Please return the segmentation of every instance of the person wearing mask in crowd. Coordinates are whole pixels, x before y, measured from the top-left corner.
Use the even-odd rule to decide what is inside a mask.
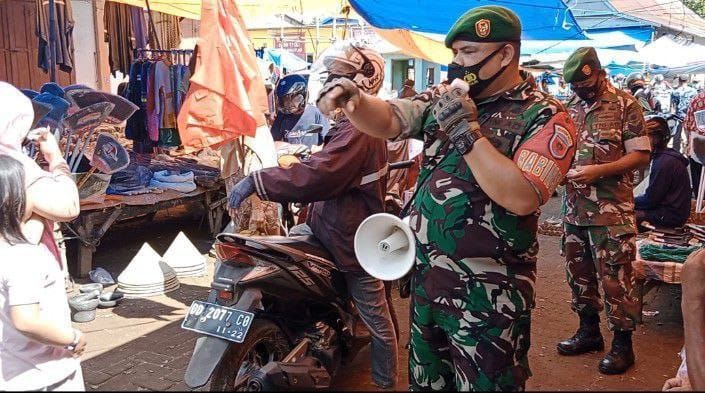
[[[411,390],[522,390],[530,374],[528,359],[530,340],[531,311],[535,303],[536,262],[538,246],[536,235],[539,206],[547,201],[567,171],[574,153],[575,128],[567,112],[559,102],[523,79],[519,69],[521,24],[516,14],[506,7],[485,6],[470,9],[454,23],[445,38],[445,45],[453,51],[454,61],[449,66],[449,81],[409,99],[380,100],[344,78],[333,79],[323,87],[317,103],[323,114],[340,108],[358,129],[378,138],[394,139],[423,138],[425,145],[422,168],[410,213],[410,225],[416,240],[416,265],[412,275],[409,374]]]
[[[663,113],[671,113],[671,103],[672,89],[671,85],[667,82],[661,74],[658,74],[653,77],[652,89],[652,94],[655,100],[659,103],[658,105]]]
[[[691,202],[691,188],[688,170],[688,161],[682,154],[666,146],[671,136],[667,121],[663,117],[653,116],[646,123],[652,149],[651,158],[651,166],[648,186],[644,194],[635,197],[635,211],[636,221],[640,231],[647,230],[640,225],[645,221],[657,227],[675,228],[683,226],[686,222],[690,214]]]
[[[282,78],[276,86],[275,95],[277,113],[270,130],[272,134],[274,141],[287,141],[286,136],[289,131],[299,131],[308,129],[312,125],[317,124],[323,127],[321,134],[317,137],[318,141],[314,144],[319,146],[330,128],[330,123],[315,106],[307,103],[308,91],[308,75],[294,74],[290,74]],[[303,140],[308,140],[314,136],[306,136]],[[289,142],[296,143],[298,139]]]
[[[687,112],[683,128],[688,136],[688,145],[686,151],[689,158],[691,175],[691,183],[693,187],[693,191],[696,197],[699,189],[702,165],[693,159],[693,140],[696,136],[705,137],[705,92],[701,92],[692,100]]]
[[[562,240],[562,252],[565,257],[568,283],[572,293],[572,309],[580,317],[580,325],[574,336],[557,344],[559,355],[572,356],[605,349],[600,329],[599,311],[606,310],[609,330],[615,332],[611,349],[599,363],[599,371],[605,374],[621,374],[633,365],[632,332],[635,328],[639,309],[636,299],[630,296],[632,272],[631,266],[636,250],[635,242],[636,232],[632,179],[633,170],[648,165],[650,144],[646,131],[643,110],[634,97],[610,84],[593,47],[584,47],[576,50],[566,61],[564,68],[565,80],[570,83],[575,94],[567,105],[578,128],[578,145],[574,162],[568,177],[564,202],[564,234]],[[600,298],[598,278],[602,280],[605,308]]]
[[[338,113],[321,151],[311,156],[309,160],[294,164],[286,168],[268,168],[255,172],[241,181],[233,188],[229,198],[230,208],[237,208],[243,200],[255,192],[264,200],[280,202],[294,202],[313,203],[306,224],[292,228],[290,235],[312,234],[331,252],[338,268],[342,271],[356,307],[372,335],[372,378],[381,389],[395,387],[398,376],[397,364],[398,354],[396,333],[385,295],[385,287],[382,281],[374,278],[364,271],[357,260],[353,251],[354,237],[358,226],[370,215],[383,212],[386,186],[387,151],[386,142],[359,132],[343,113]],[[369,94],[377,95],[384,79],[384,59],[372,49],[361,45],[344,43],[323,58],[323,63],[329,74],[328,79],[345,80]]]
[[[79,359],[86,347],[85,335],[72,327],[62,271],[55,258],[43,244],[30,242],[26,233],[32,231],[23,224],[34,208],[25,191],[27,178],[23,163],[7,154],[0,153],[0,253],[2,257],[0,263],[0,334],[2,338],[0,345],[0,390],[7,391],[55,390],[68,391],[84,391],[84,383]]]
[[[398,98],[408,98],[413,97],[418,94],[417,93],[414,89],[415,82],[411,79],[407,79],[404,83],[402,90],[398,93]]]
[[[688,85],[688,75],[681,75],[677,78],[678,86],[672,91],[672,104],[674,113],[684,119],[686,116],[692,100],[696,97],[698,93],[695,89]],[[682,151],[681,143],[682,139],[683,124],[681,121],[674,133],[673,142],[673,146],[678,152]]]
[[[646,114],[651,114],[661,112],[660,103],[656,100],[654,98],[651,90],[646,83],[642,74],[636,72],[630,74],[626,79],[626,85],[628,92],[636,98]]]

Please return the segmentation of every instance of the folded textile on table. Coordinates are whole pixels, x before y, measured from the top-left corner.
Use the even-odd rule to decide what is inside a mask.
[[[148,167],[132,164],[125,169],[113,174],[110,184],[107,191],[108,194],[123,194],[127,191],[139,190],[148,186],[152,177],[152,172]]]
[[[196,191],[197,187],[194,181],[194,173],[190,171],[186,172],[172,171],[164,170],[160,171],[154,172],[154,176],[150,182],[150,187],[154,187],[173,190],[185,193]]]
[[[662,244],[652,244],[648,243],[640,246],[639,249],[639,253],[642,259],[650,261],[665,262],[672,262],[683,263],[691,253],[700,248],[697,246],[693,246],[687,247]]]

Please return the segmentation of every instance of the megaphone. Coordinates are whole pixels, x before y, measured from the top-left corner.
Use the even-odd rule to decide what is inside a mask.
[[[366,218],[357,229],[354,240],[354,250],[361,267],[369,274],[378,279],[389,281],[401,278],[411,270],[415,262],[415,240],[409,224],[408,217],[403,220],[393,215],[385,213],[379,213]]]

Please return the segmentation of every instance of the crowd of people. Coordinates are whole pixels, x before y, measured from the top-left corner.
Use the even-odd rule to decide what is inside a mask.
[[[537,82],[519,67],[522,25],[514,11],[500,6],[481,6],[462,14],[446,34],[445,45],[454,53],[447,80],[418,94],[409,80],[396,98],[384,100],[377,96],[384,80],[384,58],[372,48],[352,42],[322,59],[328,76],[314,106],[308,103],[308,74],[281,74],[270,66],[270,127],[274,141],[290,141],[291,133],[319,124],[324,129],[306,144],[318,148],[307,160],[253,172],[229,189],[229,208],[236,209],[252,194],[266,201],[311,203],[306,222],[291,229],[290,235],[313,235],[328,248],[344,276],[353,302],[372,335],[372,377],[378,388],[389,389],[398,383],[398,327],[386,284],[362,270],[353,250],[355,232],[365,217],[386,211],[407,215],[416,241],[416,263],[410,277],[409,387],[413,390],[523,390],[530,375],[531,319],[536,297],[539,210],[563,184],[564,233],[561,239],[571,305],[579,320],[575,335],[555,344],[558,355],[573,356],[606,349],[599,323],[603,311],[612,336],[610,347],[596,367],[603,374],[623,374],[636,363],[632,340],[641,308],[631,291],[638,225],[681,226],[688,217],[693,189],[686,168],[698,163],[681,155],[680,128],[673,134],[663,111],[682,117],[686,137],[705,128],[700,122],[705,100],[682,76],[674,87],[656,75],[649,87],[639,74],[616,81],[608,76],[593,47],[580,48],[567,59],[559,86],[564,102],[549,94],[546,80]],[[33,112],[29,101],[12,86],[0,84],[0,101],[5,109],[0,115],[0,249],[5,261],[0,268],[0,331],[2,335],[0,389],[84,389],[79,358],[86,345],[84,334],[70,326],[60,258],[53,254],[52,222],[72,220],[78,213],[78,192],[51,132],[31,133]],[[690,257],[683,274],[683,307],[689,386],[705,390],[705,343],[702,280],[705,275],[705,253],[697,252]],[[389,178],[387,163],[410,158],[410,139],[423,140],[417,176]],[[651,166],[646,193],[634,198],[633,172]],[[40,146],[43,168],[21,153],[28,137]],[[407,206],[388,207],[390,190],[395,189],[397,201],[409,188],[415,191]],[[683,379],[668,380],[664,389],[682,389]]]

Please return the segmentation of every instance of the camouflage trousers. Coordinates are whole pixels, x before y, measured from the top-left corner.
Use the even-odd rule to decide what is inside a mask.
[[[460,262],[452,265],[464,265],[461,272],[451,270],[446,266],[433,266],[421,263],[419,259],[412,281],[411,322],[409,365],[410,390],[509,391],[524,391],[526,381],[531,374],[528,362],[530,339],[531,310],[534,306],[534,286],[537,268],[533,262],[509,267],[489,258],[471,260],[467,263]]]
[[[633,285],[632,263],[636,255],[635,234],[632,225],[608,226],[577,226],[565,223],[562,241],[562,251],[566,259],[567,280],[572,292],[572,309],[579,314],[596,314],[605,309],[610,330],[629,331],[635,330],[639,307],[636,299],[631,296]],[[604,296],[604,307],[598,288],[601,283]]]

